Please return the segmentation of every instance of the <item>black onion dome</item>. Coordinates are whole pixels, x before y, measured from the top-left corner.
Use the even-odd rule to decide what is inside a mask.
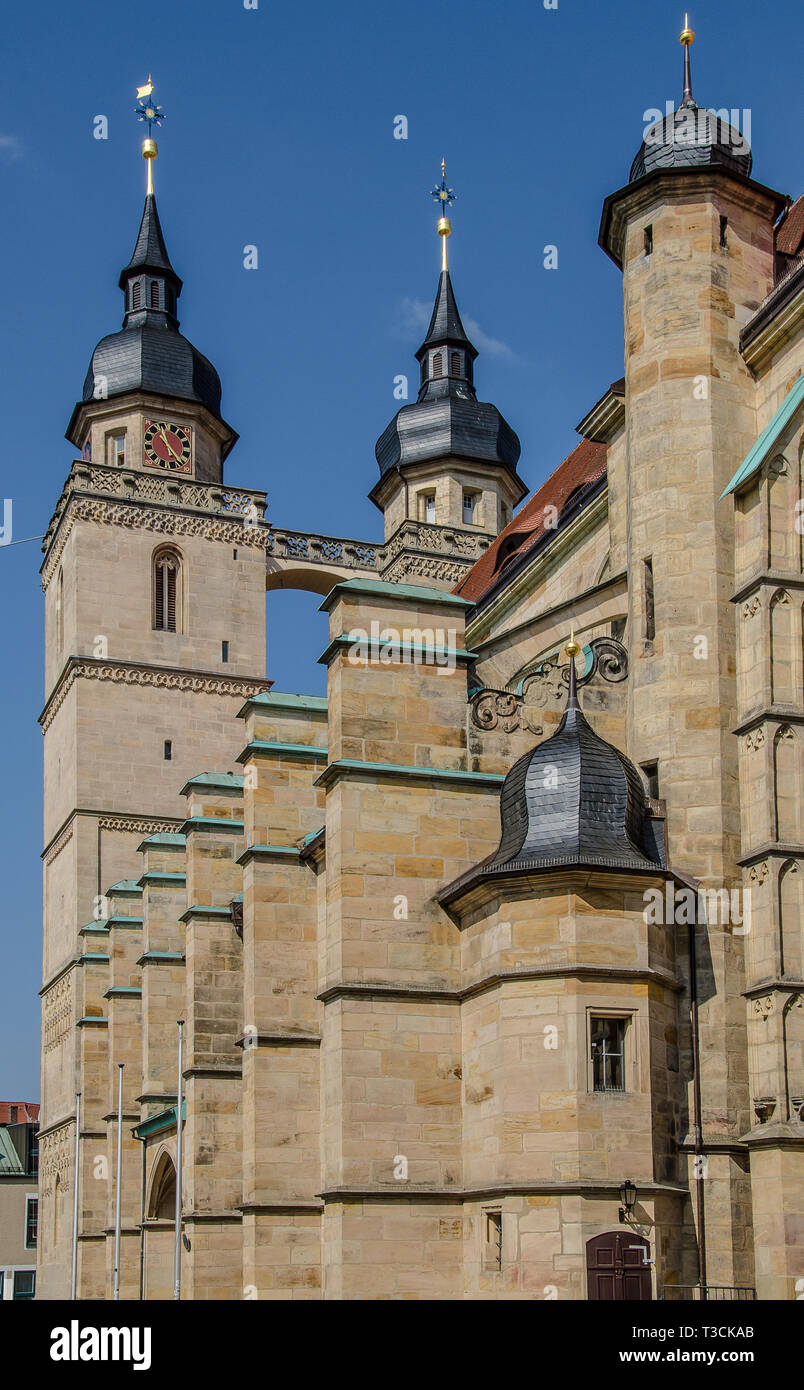
[[[615,868],[649,870],[659,865],[646,853],[644,827],[647,811],[641,776],[632,762],[614,746],[601,739],[590,726],[579,707],[567,707],[556,733],[519,759],[505,778],[501,792],[501,844],[486,863],[487,869],[532,869],[564,864],[596,865]]]
[[[154,195],[148,193],[132,258],[121,273],[119,283],[125,294],[125,313],[121,330],[102,339],[95,348],[84,383],[82,401],[104,399],[139,391],[191,401],[205,405],[214,415],[220,417],[221,383],[213,364],[178,331],[177,303],[183,284],[173,268],[166,247]]]
[[[375,452],[381,474],[404,465],[450,456],[501,464],[514,472],[520,455],[519,439],[494,405],[477,401],[473,395],[462,398],[456,393],[445,393],[443,397],[403,407],[377,441]]]
[[[672,168],[682,169],[712,165],[719,165],[746,176],[751,175],[752,155],[747,141],[739,131],[724,120],[691,102],[654,123],[647,131],[641,147],[632,164],[629,177],[630,183],[657,170]]]
[[[473,380],[473,364],[478,354],[462,326],[448,270],[442,270],[427,336],[415,355],[421,366],[421,384],[416,403],[402,407],[377,441],[375,452],[381,475],[404,466],[450,456],[502,465],[515,473],[520,454],[520,440],[494,405],[478,401]]]
[[[598,868],[657,874],[666,872],[663,835],[650,817],[640,772],[625,755],[594,732],[577,704],[573,669],[568,704],[556,733],[519,758],[505,778],[500,793],[501,837],[497,851],[439,892],[438,899],[447,906],[484,882],[564,867]]]
[[[95,348],[84,384],[82,399],[86,402],[104,395],[112,397],[137,390],[202,403],[216,416],[220,415],[221,385],[218,373],[210,361],[176,330],[143,323],[136,326],[132,325],[102,339]]]

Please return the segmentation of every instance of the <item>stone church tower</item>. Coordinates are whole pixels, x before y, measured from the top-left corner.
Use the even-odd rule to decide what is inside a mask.
[[[624,277],[624,369],[577,426],[582,441],[524,505],[517,436],[494,405],[476,399],[475,350],[462,325],[446,259],[451,194],[441,169],[442,267],[415,401],[402,406],[376,444],[383,540],[361,541],[281,528],[265,518],[265,494],[224,484],[223,463],[237,438],[221,415],[215,368],[178,332],[179,292],[150,187],[132,259],[122,273],[124,326],[97,346],[67,435],[79,451],[45,539],[46,672],[43,1029],[39,1296],[69,1292],[73,1194],[78,1181],[78,1295],[108,1298],[113,1281],[117,1068],[124,1063],[121,1297],[171,1297],[179,1125],[183,1298],[633,1299],[712,1296],[794,1299],[800,1277],[804,1164],[804,540],[804,206],[755,181],[749,144],[734,126],[694,101],[687,29],[681,106],[646,131],[626,184],[605,200],[599,242]],[[329,621],[327,698],[275,691],[265,676],[264,591],[286,585],[318,592]],[[186,1020],[180,1114],[175,1048],[177,1019]],[[361,650],[358,633],[383,632],[380,650]],[[75,1091],[82,1093],[76,1174]]]

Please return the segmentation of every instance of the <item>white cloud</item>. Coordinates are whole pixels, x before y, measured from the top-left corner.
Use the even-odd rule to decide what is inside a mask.
[[[398,306],[394,328],[394,334],[398,337],[409,338],[415,333],[424,333],[428,328],[432,312],[432,305],[417,298],[404,297]],[[478,350],[491,356],[513,358],[512,349],[504,342],[486,334],[477,321],[471,318],[465,318],[464,323],[467,334]]]
[[[13,162],[22,157],[22,145],[18,137],[11,135],[0,134],[0,159],[7,163]]]

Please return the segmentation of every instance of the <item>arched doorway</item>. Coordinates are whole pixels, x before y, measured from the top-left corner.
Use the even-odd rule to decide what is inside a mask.
[[[587,1299],[605,1301],[648,1301],[652,1299],[651,1266],[647,1263],[650,1253],[648,1240],[627,1229],[622,1231],[607,1232],[589,1240],[586,1245],[587,1261]]]
[[[150,1198],[147,1210],[148,1217],[152,1219],[173,1219],[175,1214],[176,1190],[176,1176],[174,1164],[167,1153],[163,1153],[158,1161],[152,1182]]]

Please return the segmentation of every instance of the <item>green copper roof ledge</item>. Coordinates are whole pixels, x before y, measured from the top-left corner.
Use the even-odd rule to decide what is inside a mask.
[[[166,883],[168,884],[186,882],[186,874],[181,872],[157,871],[147,871],[139,881],[144,886],[150,883]]]
[[[430,646],[391,639],[374,641],[371,635],[364,632],[341,634],[333,639],[318,659],[318,664],[328,664],[334,654],[343,648],[368,647],[370,652],[377,648],[377,655],[357,656],[353,664],[362,665],[369,663],[389,664],[406,664],[444,669],[450,669],[449,662],[453,661],[455,665],[470,664],[478,659],[478,653],[464,649],[453,649],[435,645]],[[396,649],[398,660],[382,662],[381,651],[391,648]]]
[[[133,880],[123,880],[113,885],[107,889],[106,896],[114,895],[119,896],[141,896],[142,891],[137,882]]]
[[[226,918],[231,918],[231,908],[227,907],[198,904],[194,904],[181,914],[178,920],[186,923],[193,917]]]
[[[273,755],[288,758],[309,758],[326,761],[328,757],[328,749],[324,747],[302,744],[277,742],[272,740],[255,740],[248,744],[236,758],[239,763],[245,763],[252,754]]]
[[[734,492],[756,472],[787,426],[804,400],[804,373],[795,382],[783,402],[761,434],[721,495],[721,499]]]
[[[109,999],[116,998],[137,998],[142,995],[142,991],[141,987],[128,987],[119,986],[112,987],[105,992],[104,997]]]
[[[174,1104],[166,1109],[152,1116],[147,1120],[132,1128],[131,1132],[137,1139],[144,1139],[176,1124],[177,1110],[177,1104]],[[182,1099],[182,1120],[186,1121],[186,1098]]]
[[[398,584],[378,580],[354,578],[340,582],[333,587],[319,607],[319,611],[328,611],[333,602],[339,595],[353,593],[383,598],[393,601],[409,602],[418,600],[423,604],[437,604],[467,609],[472,606],[471,602],[449,592],[416,585]]]
[[[326,786],[339,775],[361,774],[365,776],[391,776],[421,778],[495,789],[501,786],[505,775],[457,769],[444,769],[411,765],[402,765],[346,759],[341,759],[330,763],[313,784]]]
[[[288,860],[299,860],[300,852],[299,847],[265,844],[251,844],[236,861],[241,866],[247,865],[253,858]]]
[[[138,929],[142,927],[144,918],[140,917],[125,916],[115,915],[105,919],[108,927]]]
[[[244,829],[244,820],[210,816],[195,816],[187,819],[183,824],[182,828],[183,832],[198,830],[206,831],[215,830],[241,834]]]
[[[232,773],[202,773],[188,780],[182,788],[180,794],[187,795],[193,788],[206,788],[212,791],[238,791],[243,789],[243,775]]]
[[[138,852],[143,852],[148,849],[154,848],[183,849],[186,845],[186,836],[176,833],[160,832],[147,837],[138,845]]]
[[[274,692],[263,692],[251,697],[246,701],[238,712],[237,717],[245,717],[249,709],[253,707],[261,708],[295,710],[327,713],[328,702],[325,697],[306,696],[301,694]]]
[[[102,921],[94,921],[79,929],[79,935],[82,936],[93,934],[97,934],[108,935],[109,929]]]

